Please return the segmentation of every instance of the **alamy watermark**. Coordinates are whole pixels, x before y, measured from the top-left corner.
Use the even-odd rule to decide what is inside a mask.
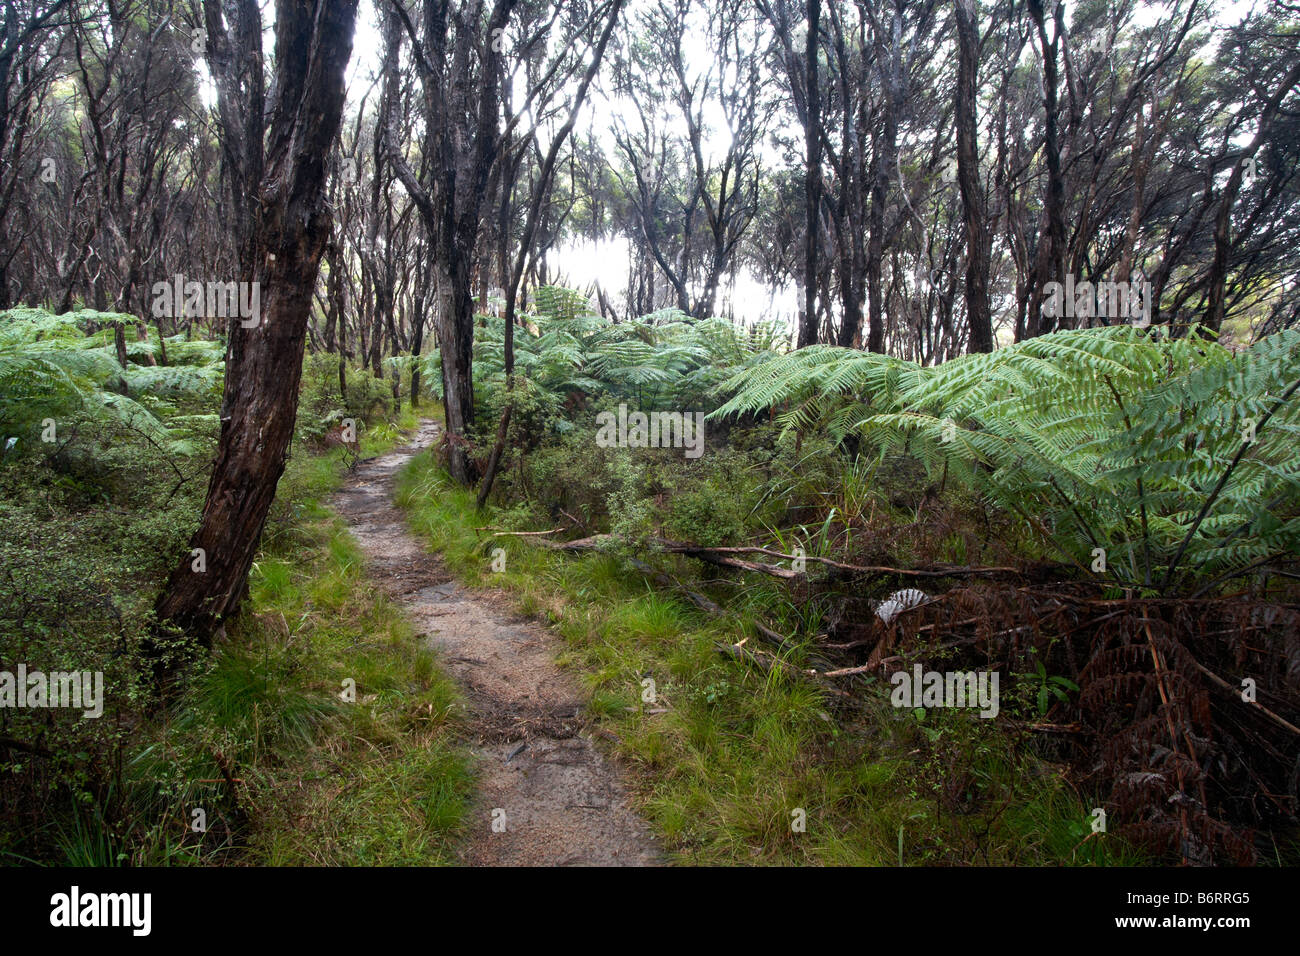
[[[260,282],[232,282],[186,280],[184,274],[175,274],[170,282],[162,281],[154,283],[151,291],[153,296],[152,313],[154,317],[195,317],[238,318],[245,329],[260,325]]]
[[[148,936],[151,931],[151,893],[145,892],[100,893],[82,892],[78,885],[72,885],[69,892],[53,894],[50,899],[51,911],[49,920],[52,927],[61,928],[96,927],[113,927],[130,928],[134,937]]]
[[[103,712],[103,672],[58,672],[28,671],[26,665],[19,663],[16,672],[0,671],[0,707],[19,708],[65,708],[82,709],[84,718],[99,718]]]
[[[931,671],[923,672],[921,665],[915,664],[911,673],[902,669],[891,676],[890,683],[895,687],[890,697],[892,706],[900,708],[978,708],[982,718],[995,718],[999,711],[999,673],[995,671],[943,672]]]
[[[628,411],[626,404],[619,404],[617,413],[606,411],[598,413],[596,418],[599,429],[596,436],[596,443],[599,447],[662,448],[685,448],[685,457],[691,459],[699,458],[703,452],[705,412],[654,412]]]
[[[1076,282],[1073,274],[1066,274],[1064,284],[1052,280],[1044,285],[1045,297],[1041,311],[1049,317],[1130,319],[1143,326],[1150,324],[1152,297],[1151,284],[1137,274],[1128,282]]]

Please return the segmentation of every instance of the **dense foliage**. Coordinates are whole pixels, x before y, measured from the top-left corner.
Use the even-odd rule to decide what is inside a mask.
[[[594,541],[652,575],[646,560],[729,607],[743,607],[787,639],[769,652],[802,666],[867,674],[882,657],[1006,668],[1010,721],[1043,721],[1081,735],[1041,752],[1068,759],[1113,816],[1114,827],[1153,852],[1190,861],[1253,860],[1277,850],[1268,841],[1294,822],[1291,807],[1250,809],[1250,780],[1291,795],[1290,730],[1300,698],[1296,664],[1300,633],[1291,583],[1300,546],[1300,467],[1295,440],[1300,417],[1300,335],[1291,329],[1233,349],[1198,328],[1181,337],[1133,326],[1059,331],[982,355],[967,355],[935,367],[831,345],[788,350],[739,334],[712,339],[712,324],[659,315],[602,327],[594,317],[549,310],[522,331],[518,373],[537,399],[515,425],[499,497],[518,518]],[[694,408],[707,413],[707,453],[694,461],[675,448],[607,448],[594,441],[598,414],[620,403],[645,410]],[[481,338],[479,400],[494,411],[506,392],[492,326]],[[928,599],[887,629],[874,620],[874,606],[894,589],[922,584]],[[817,562],[784,587],[754,579],[754,572],[788,575],[781,557],[799,553]],[[1235,675],[1249,676],[1269,711],[1249,707],[1230,692]],[[767,549],[769,564],[737,565],[720,545]],[[700,574],[683,552],[731,568],[720,577]],[[1177,793],[1196,793],[1195,806],[1178,804]]]
[[[755,413],[782,406],[780,422],[793,429],[823,427],[839,438],[852,433],[884,451],[907,450],[930,471],[966,485],[996,506],[1020,515],[1079,567],[1092,567],[1095,548],[1106,551],[1106,579],[1143,588],[1193,587],[1192,577],[1221,579],[1300,552],[1300,459],[1294,454],[1300,426],[1300,334],[1291,329],[1234,352],[1194,331],[1182,339],[1121,325],[1115,328],[1058,332],[983,355],[967,355],[935,367],[825,345],[777,356],[730,378],[734,395],[714,414]]]
[[[259,607],[298,594],[283,556],[314,554],[335,592],[326,609],[298,597],[297,614],[318,637],[311,652],[289,646],[268,650],[276,638],[252,619],[209,661],[200,658],[167,689],[152,680],[159,653],[193,663],[195,649],[183,640],[160,647],[151,607],[167,573],[185,553],[201,507],[217,433],[224,344],[176,336],[136,339],[136,318],[87,310],[59,315],[25,307],[0,313],[0,670],[102,672],[102,717],[63,708],[0,708],[0,856],[7,860],[105,865],[199,861],[247,843],[253,805],[269,818],[279,811],[271,765],[321,732],[344,733],[341,716],[320,687],[317,669],[334,667],[333,655],[354,654],[360,634],[386,635],[400,624],[359,591],[357,562],[330,527],[320,528],[311,502],[336,479],[337,455],[318,476],[307,469],[326,432],[351,414],[365,440],[384,432],[392,401],[368,373],[355,372],[347,399],[339,394],[333,366],[309,361],[304,375],[296,455],[270,522],[263,569],[254,574],[254,599]],[[202,835],[177,824],[195,807],[205,807],[213,825]],[[241,769],[262,782],[236,795],[220,781]],[[371,662],[376,674],[407,668],[387,650]],[[117,327],[128,329],[127,365],[119,364],[113,338]],[[346,734],[389,733],[387,715],[370,729],[351,728]],[[355,607],[358,621],[340,621],[335,600]],[[320,860],[330,849],[303,846],[306,858]],[[441,700],[451,689],[431,683],[431,698]],[[445,762],[449,755],[436,746],[425,758]]]

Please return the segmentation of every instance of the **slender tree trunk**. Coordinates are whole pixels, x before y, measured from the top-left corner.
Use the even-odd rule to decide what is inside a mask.
[[[1133,195],[1125,237],[1114,278],[1116,282],[1128,282],[1133,269],[1145,198],[1145,187],[1149,166],[1149,162],[1145,139],[1144,115],[1140,107],[1136,114],[1134,140],[1131,152],[1133,187]],[[1159,96],[1152,96],[1152,124],[1154,128],[1158,108]]]
[[[620,16],[623,0],[618,0],[612,6],[607,23],[594,51],[591,61],[575,96],[569,118],[553,139],[541,167],[531,200],[521,239],[520,250],[505,289],[504,361],[507,378],[507,398],[483,480],[476,499],[477,508],[483,507],[491,491],[503,453],[513,409],[514,369],[514,329],[518,292],[528,263],[541,209],[549,193],[559,152],[572,130],[590,85],[599,67],[606,47]]]
[[[1300,82],[1300,63],[1297,63],[1283,79],[1277,90],[1265,103],[1255,137],[1243,152],[1223,190],[1216,216],[1214,228],[1214,250],[1209,274],[1205,324],[1215,332],[1219,331],[1226,313],[1226,283],[1231,236],[1231,210],[1240,192],[1245,169],[1244,164],[1255,156],[1270,133],[1283,100]]]
[[[866,268],[868,303],[867,351],[883,354],[885,337],[884,314],[883,263],[885,243],[885,216],[891,182],[896,176],[898,161],[898,126],[903,96],[903,73],[901,44],[902,16],[900,7],[895,5],[892,11],[888,56],[886,60],[877,44],[878,72],[884,94],[884,120],[883,141],[875,146],[873,186],[869,213],[870,235],[868,243]]]
[[[261,308],[256,325],[231,324],[218,451],[199,528],[189,543],[191,548],[173,572],[156,608],[159,619],[189,630],[207,642],[226,617],[235,612],[247,588],[247,577],[283,469],[295,422],[304,345],[321,255],[330,235],[331,219],[325,199],[325,162],[339,130],[344,96],[344,72],[351,50],[357,0],[283,0],[276,9],[276,102],[271,112],[265,171],[250,207],[260,209],[257,228],[250,233],[250,261],[260,264],[253,276],[261,283]],[[251,184],[235,182],[236,191]]]
[[[448,466],[451,477],[466,485],[473,480],[473,469],[468,453],[468,440],[464,437],[474,419],[472,368],[473,302],[470,276],[467,269],[457,270],[453,262],[450,268],[443,263],[452,262],[452,255],[440,256],[436,269],[436,290],[438,302],[435,325],[441,356]]]
[[[797,348],[803,348],[817,342],[819,337],[819,325],[817,307],[818,248],[820,240],[821,162],[821,116],[818,83],[818,59],[821,8],[819,0],[807,0],[808,28],[806,49],[807,115],[805,126],[806,171],[805,184],[805,197],[807,205],[804,266],[804,304],[798,333]]]
[[[1057,56],[1064,19],[1062,8],[1054,6],[1052,11],[1045,11],[1043,0],[1029,0],[1029,9],[1036,25],[1042,54],[1045,125],[1044,140],[1044,155],[1047,172],[1047,184],[1034,283],[1032,289],[1027,320],[1027,338],[1051,332],[1062,325],[1062,318],[1043,316],[1042,309],[1045,286],[1050,281],[1064,281],[1065,234],[1064,209],[1065,188],[1060,149],[1058,97],[1059,71]],[[1050,13],[1054,23],[1053,36],[1049,43],[1046,28],[1046,19]]]
[[[987,353],[993,350],[990,301],[988,293],[989,249],[987,239],[985,196],[980,182],[977,143],[976,103],[978,63],[980,43],[974,0],[958,0],[955,7],[959,50],[958,76],[956,102],[958,177],[966,228],[967,258],[965,293],[969,331],[969,351]]]
[[[419,409],[420,368],[418,362],[422,348],[425,320],[424,309],[425,299],[423,291],[416,293],[414,300],[413,317],[414,328],[411,354],[413,358],[410,383],[410,401],[413,409]]]

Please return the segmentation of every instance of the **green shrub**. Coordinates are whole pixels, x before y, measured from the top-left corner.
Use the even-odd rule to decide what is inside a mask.
[[[298,404],[296,438],[308,443],[319,443],[330,429],[349,418],[360,425],[380,422],[393,413],[391,381],[376,378],[369,369],[347,369],[347,396],[340,393],[338,374],[338,355],[324,353],[305,355]]]

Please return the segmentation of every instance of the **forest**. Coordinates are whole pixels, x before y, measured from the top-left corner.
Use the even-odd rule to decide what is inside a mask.
[[[5,0],[0,28],[0,860],[11,866],[1291,866],[1300,856],[1300,1],[1258,0]]]

